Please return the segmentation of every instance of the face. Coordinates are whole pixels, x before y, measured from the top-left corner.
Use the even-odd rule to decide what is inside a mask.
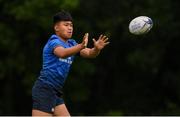
[[[56,33],[56,35],[57,35],[63,39],[65,41],[70,38],[72,37],[73,31],[73,23],[70,21],[61,21],[59,22],[54,25],[54,29]]]

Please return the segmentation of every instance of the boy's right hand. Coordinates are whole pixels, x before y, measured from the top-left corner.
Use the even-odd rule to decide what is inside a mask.
[[[83,38],[83,40],[81,44],[84,46],[85,49],[87,47],[89,34],[87,33],[86,33]]]

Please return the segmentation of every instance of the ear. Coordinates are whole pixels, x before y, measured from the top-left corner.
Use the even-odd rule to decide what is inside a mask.
[[[54,29],[55,31],[59,31],[57,24],[56,26],[55,24]]]

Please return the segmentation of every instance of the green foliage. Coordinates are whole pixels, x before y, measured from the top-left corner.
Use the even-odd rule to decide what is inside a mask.
[[[0,115],[30,115],[31,111],[31,89],[34,82],[38,77],[41,66],[41,59],[42,49],[47,40],[52,32],[52,16],[57,12],[63,9],[71,12],[74,19],[74,33],[73,38],[80,42],[85,32],[90,32],[89,47],[93,47],[92,38],[97,38],[102,33],[108,35],[111,43],[106,47],[96,59],[87,60],[79,57],[75,60],[64,89],[64,95],[66,103],[72,115],[131,115],[180,115],[180,101],[179,84],[180,70],[179,39],[180,17],[177,13],[180,4],[178,0],[171,1],[169,0],[140,0],[136,1],[130,0],[122,1],[116,0],[112,1],[108,0],[50,0],[17,0],[13,1],[7,0],[0,0],[0,50],[1,54],[0,69],[0,86],[1,84],[0,111]],[[148,34],[140,36],[136,36],[129,33],[128,28],[129,23],[135,16],[146,15],[153,19],[154,25],[152,29]],[[23,107],[26,103],[26,108]]]
[[[7,115],[13,115],[17,114],[24,115],[30,114],[31,108],[31,100],[27,101],[27,97],[31,97],[31,90],[32,86],[39,75],[39,71],[41,67],[41,54],[43,45],[46,41],[52,29],[52,16],[57,12],[63,9],[73,10],[78,4],[78,0],[60,0],[62,1],[56,0],[51,1],[35,0],[18,0],[14,1],[1,1],[0,31],[0,39],[1,37],[0,46],[1,53],[0,70],[0,79],[3,84],[1,86],[1,90],[2,94],[0,98],[0,114]],[[25,109],[23,103],[28,102],[27,106],[30,107]],[[16,102],[22,103],[16,106]],[[24,101],[26,102],[23,102],[23,98],[25,98]],[[22,98],[17,98],[21,96]]]

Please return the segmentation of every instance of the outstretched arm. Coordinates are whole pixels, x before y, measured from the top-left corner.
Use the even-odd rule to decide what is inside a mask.
[[[53,51],[55,55],[61,58],[65,58],[76,54],[86,47],[88,42],[87,38],[88,40],[87,36],[88,38],[88,34],[87,32],[84,36],[82,43],[78,44],[77,45],[70,48],[65,48],[61,46],[57,46],[54,50],[55,51]]]
[[[93,38],[94,46],[93,48],[86,48],[81,50],[80,53],[81,56],[87,58],[94,58],[99,55],[100,51],[107,45],[109,44],[108,39],[106,36],[102,35],[100,35],[98,40],[97,41],[94,39]],[[89,36],[85,37],[88,38],[88,37]]]

